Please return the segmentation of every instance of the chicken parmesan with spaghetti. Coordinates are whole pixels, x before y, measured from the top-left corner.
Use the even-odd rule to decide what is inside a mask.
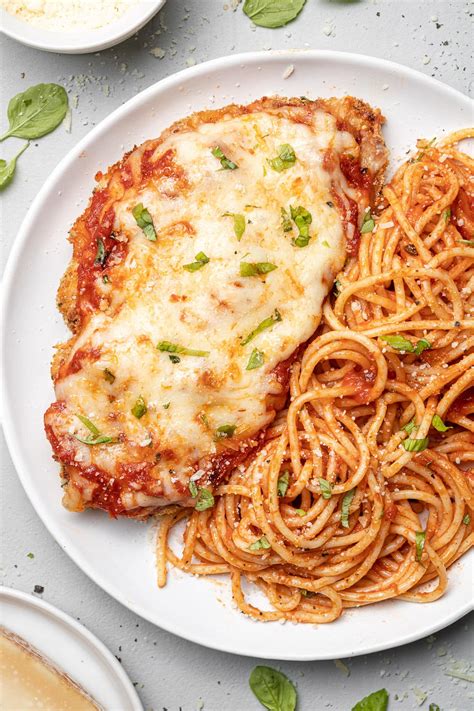
[[[240,463],[261,447],[265,431],[286,403],[292,362],[320,324],[322,303],[347,258],[357,257],[361,227],[381,187],[387,156],[381,133],[383,118],[379,111],[352,97],[324,100],[265,98],[248,105],[201,112],[174,124],[159,137],[135,148],[104,174],[97,174],[98,184],[87,207],[70,232],[74,255],[60,286],[57,303],[73,334],[70,340],[58,346],[52,366],[56,400],[45,413],[45,430],[62,473],[65,506],[74,512],[97,507],[115,516],[145,517],[166,503],[193,506],[199,511],[207,509],[215,490]]]

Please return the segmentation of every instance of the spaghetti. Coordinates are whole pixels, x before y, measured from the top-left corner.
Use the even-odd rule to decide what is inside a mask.
[[[384,191],[379,217],[365,216],[358,255],[347,262],[324,306],[322,320],[314,338],[292,368],[289,404],[267,431],[264,444],[215,491],[215,507],[200,512],[176,507],[161,515],[157,541],[158,585],[165,585],[167,563],[196,575],[229,574],[234,599],[242,612],[263,621],[283,619],[309,623],[325,623],[338,619],[344,608],[365,605],[395,597],[416,602],[434,601],[447,590],[447,569],[473,545],[474,466],[474,370],[474,161],[457,148],[458,141],[474,136],[474,131],[465,129],[436,144],[419,143],[417,154],[400,168]],[[244,579],[257,585],[267,597],[272,609],[259,610],[247,600],[243,585]],[[178,557],[168,542],[170,530],[185,518],[183,551]]]

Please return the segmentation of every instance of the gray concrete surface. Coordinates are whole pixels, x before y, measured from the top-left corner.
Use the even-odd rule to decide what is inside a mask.
[[[142,89],[172,73],[194,63],[240,51],[309,47],[351,51],[391,59],[433,76],[468,94],[473,70],[471,61],[473,4],[464,0],[405,0],[309,0],[299,20],[280,30],[255,29],[239,7],[234,13],[225,0],[169,0],[165,8],[139,35],[119,46],[95,55],[71,56],[42,53],[2,37],[0,86],[3,124],[8,99],[31,84],[50,81],[62,83],[68,89],[73,107],[71,133],[62,127],[29,150],[28,160],[22,160],[14,184],[1,195],[3,263],[15,238],[16,229],[42,183],[69,149],[99,121]],[[2,441],[1,478],[1,520],[2,530],[1,583],[31,593],[36,583],[45,587],[43,598],[80,620],[116,654],[135,683],[146,710],[166,711],[245,711],[260,708],[248,689],[248,675],[258,660],[237,657],[204,649],[166,633],[144,621],[114,601],[83,574],[51,538],[31,506],[17,478],[5,445]],[[347,672],[333,663],[281,663],[281,667],[298,685],[300,711],[347,710],[364,695],[384,685],[391,692],[390,710],[428,709],[431,703],[437,703],[443,711],[464,711],[474,707],[474,689],[471,683],[445,675],[456,661],[472,659],[472,616],[429,638],[393,651],[347,660]],[[8,157],[13,147],[3,144],[2,157]],[[36,554],[33,560],[26,556],[31,550]]]

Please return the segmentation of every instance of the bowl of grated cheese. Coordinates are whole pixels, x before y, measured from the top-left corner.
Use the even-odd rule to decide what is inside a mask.
[[[71,54],[80,54],[99,51],[118,44],[131,36],[145,25],[165,4],[166,0],[0,0],[0,29],[6,35],[24,44],[47,51]]]

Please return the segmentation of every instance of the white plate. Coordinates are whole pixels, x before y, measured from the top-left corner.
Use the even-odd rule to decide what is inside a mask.
[[[341,53],[310,51],[244,54],[220,59],[188,69],[164,80],[133,98],[88,134],[58,166],[39,193],[20,230],[9,261],[5,279],[4,321],[5,429],[12,457],[24,486],[40,517],[66,552],[99,585],[132,610],[165,629],[204,645],[241,654],[280,659],[328,659],[360,654],[400,645],[442,628],[468,612],[472,602],[470,563],[466,558],[450,571],[448,593],[438,601],[424,606],[403,602],[389,602],[345,613],[338,622],[317,628],[274,623],[258,624],[237,613],[229,603],[228,585],[177,573],[171,574],[168,586],[160,591],[156,588],[151,526],[127,520],[113,521],[99,511],[73,515],[62,509],[57,467],[42,428],[43,412],[54,398],[48,370],[53,346],[68,334],[55,305],[56,288],[70,257],[70,245],[65,241],[69,227],[85,206],[94,184],[93,175],[121,157],[124,152],[145,139],[157,135],[174,120],[199,109],[222,106],[232,101],[246,102],[266,94],[327,96],[351,93],[381,107],[387,118],[386,138],[396,164],[419,137],[433,137],[471,123],[470,101],[454,90],[402,66],[372,58]],[[281,77],[291,63],[295,71],[287,81]]]
[[[33,596],[5,587],[0,587],[0,624],[20,636],[56,664],[60,670],[64,671],[99,703],[102,708],[108,711],[143,711],[143,707],[133,686],[119,662],[97,638],[79,623],[56,608]]]
[[[8,36],[26,45],[47,51],[71,54],[80,54],[100,51],[115,45],[127,39],[142,28],[163,6],[167,0],[140,0],[137,5],[132,7],[114,22],[96,29],[85,29],[70,31],[49,31],[26,22],[0,8],[0,28]]]

